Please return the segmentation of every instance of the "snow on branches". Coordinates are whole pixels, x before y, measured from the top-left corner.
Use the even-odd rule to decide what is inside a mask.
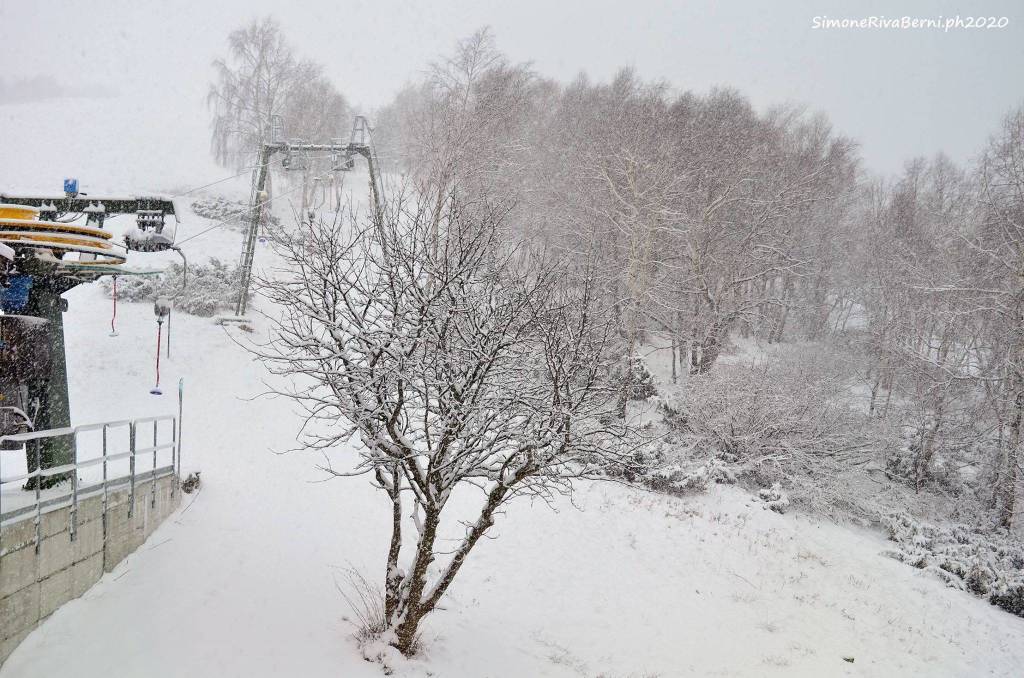
[[[384,640],[408,655],[414,651],[418,622],[436,606],[475,545],[493,524],[496,513],[517,495],[545,496],[570,487],[571,479],[599,474],[619,459],[629,438],[613,415],[614,393],[603,382],[607,328],[596,308],[588,275],[564,269],[526,247],[507,244],[503,206],[447,202],[445,211],[400,195],[365,220],[349,212],[337,221],[303,224],[300,232],[273,238],[286,264],[276,277],[263,281],[263,292],[285,310],[259,354],[275,372],[289,376],[297,386],[287,394],[307,409],[304,445],[322,451],[358,438],[359,463],[353,471],[336,475],[368,473],[392,503],[392,536],[386,567]],[[437,569],[439,530],[449,497],[459,487],[477,487],[484,499],[445,563]],[[417,544],[410,558],[403,558],[403,518],[408,515],[410,501]]]

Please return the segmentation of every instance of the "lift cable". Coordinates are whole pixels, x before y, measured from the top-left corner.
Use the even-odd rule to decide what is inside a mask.
[[[188,195],[195,192],[230,180],[244,175],[254,169],[256,165],[243,168],[239,173],[220,179],[204,185],[199,186],[175,195],[169,197],[171,199]]]
[[[187,242],[211,231],[229,224],[235,217],[242,215],[249,211],[249,207],[234,213],[230,217],[207,228],[199,232],[181,240],[176,244],[181,245]],[[286,191],[277,194],[260,204],[262,206],[268,205],[278,199],[293,193],[303,188],[303,184],[298,185]],[[327,172],[312,178],[313,180],[326,178],[334,171],[329,169]]]

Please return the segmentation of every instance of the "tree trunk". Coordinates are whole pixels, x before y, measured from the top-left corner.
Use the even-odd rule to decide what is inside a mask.
[[[728,328],[728,324],[716,320],[712,325],[702,342],[700,348],[700,358],[696,371],[700,374],[707,373],[712,368],[720,354],[725,333]]]
[[[385,488],[392,502],[392,534],[387,558],[385,588],[385,623],[390,624],[393,620],[399,601],[402,578],[398,565],[402,540],[402,520],[401,479],[396,465],[389,472],[391,477],[389,482],[382,471],[378,470],[377,475],[378,482]]]
[[[1012,527],[1015,509],[1019,469],[1018,464],[1022,422],[1024,418],[1024,389],[1019,382],[1014,402],[1014,411],[1011,421],[1008,439],[1003,447],[1002,471],[997,492],[999,496],[999,508],[998,521],[1000,526],[1008,529]]]
[[[625,370],[619,395],[617,406],[617,415],[619,419],[625,419],[628,400],[633,381],[633,358],[636,348],[636,338],[637,334],[635,320],[630,332],[625,359]]]
[[[422,601],[429,566],[434,558],[434,549],[440,517],[439,509],[428,507],[425,510],[424,524],[417,543],[417,550],[412,570],[402,583],[392,623],[395,635],[393,645],[406,656],[414,654],[419,623],[428,610],[423,609]]]
[[[936,438],[943,422],[943,402],[940,401],[935,413],[932,425],[924,431],[919,452],[915,461],[915,490],[920,490],[934,455]]]
[[[677,345],[675,334],[671,332],[671,365],[672,363],[671,372],[671,382],[673,385],[677,383],[677,369],[676,365]]]

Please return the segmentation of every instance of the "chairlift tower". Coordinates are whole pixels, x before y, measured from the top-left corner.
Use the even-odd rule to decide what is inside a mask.
[[[359,155],[365,158],[368,164],[370,189],[375,213],[380,211],[380,198],[370,134],[372,130],[364,116],[355,116],[349,141],[334,140],[326,144],[305,143],[298,140],[287,142],[280,140],[282,130],[280,119],[271,122],[273,141],[264,143],[260,151],[258,166],[254,171],[248,213],[248,223],[239,266],[241,280],[239,297],[236,303],[235,315],[240,318],[245,316],[247,309],[247,299],[251,281],[256,242],[267,198],[265,190],[271,160],[275,153],[283,153],[282,165],[287,170],[306,170],[310,153],[329,153],[332,160],[332,171],[349,171],[354,168],[354,156]]]

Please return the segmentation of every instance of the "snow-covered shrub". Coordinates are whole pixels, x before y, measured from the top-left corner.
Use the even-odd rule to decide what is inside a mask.
[[[782,346],[747,364],[720,364],[707,374],[691,375],[686,386],[664,399],[662,407],[667,423],[678,433],[680,456],[692,459],[714,459],[729,467],[733,474],[759,489],[779,488],[794,504],[831,514],[839,503],[856,506],[857,496],[845,496],[851,489],[842,473],[880,464],[881,451],[893,445],[893,434],[875,420],[871,420],[850,405],[851,378],[842,361],[822,347],[805,346]]]
[[[194,492],[198,492],[201,486],[201,472],[197,471],[189,474],[185,480],[181,481],[181,490],[187,494],[191,494]]]
[[[249,209],[246,203],[239,201],[233,201],[221,196],[207,196],[194,201],[191,205],[192,210],[196,215],[213,221],[224,222],[226,226],[235,230],[244,231],[247,225],[246,218]],[[269,213],[266,217],[271,225],[275,226],[279,225],[279,219]]]
[[[657,390],[654,382],[654,378],[649,369],[646,360],[641,356],[634,356],[631,361],[632,377],[629,398],[632,400],[645,400],[657,394]]]
[[[233,308],[238,299],[239,278],[236,266],[230,266],[212,257],[206,265],[189,265],[187,273],[187,286],[183,287],[183,265],[171,264],[166,271],[159,275],[145,276],[118,276],[117,293],[119,300],[133,302],[150,302],[159,297],[166,297],[172,300],[174,309],[197,316],[210,317],[221,311]],[[113,290],[112,278],[104,278],[101,285],[108,296],[112,296]]]
[[[657,394],[654,378],[649,369],[645,357],[638,355],[634,355],[629,362],[629,368],[633,373],[629,375],[630,384],[627,394],[628,400],[645,400]],[[619,363],[611,369],[609,382],[622,384],[627,377],[625,366]]]
[[[781,514],[785,512],[790,505],[790,501],[788,495],[783,491],[778,483],[774,483],[772,487],[759,489],[758,496],[764,503],[766,508]]]
[[[882,521],[896,546],[883,554],[936,575],[951,587],[971,592],[1016,615],[1024,617],[1024,546],[1006,532],[973,528],[960,524],[939,526],[921,522],[905,513],[896,513],[885,516]]]
[[[1017,616],[1024,617],[1024,581],[1015,585],[1006,587],[999,591],[990,594],[989,601],[993,604]]]
[[[680,495],[703,492],[710,486],[718,483],[727,484],[736,483],[736,476],[721,460],[713,458],[689,465],[676,464],[655,466],[639,476],[642,482],[652,490],[669,494]]]
[[[946,424],[934,445],[938,448],[927,465],[920,465],[922,432],[920,420],[914,424],[914,414],[901,410],[894,414],[890,419],[902,422],[902,443],[889,451],[884,461],[885,473],[889,479],[916,490],[927,489],[949,496],[957,496],[976,488],[991,486],[984,482],[968,482],[968,478],[979,473],[998,473],[998,466],[989,467],[984,463],[998,457],[991,450],[997,443],[987,438],[983,432],[964,424],[965,419],[973,419],[973,425],[982,420],[965,407],[957,422],[952,416],[945,417]],[[931,424],[925,419],[925,428]]]

